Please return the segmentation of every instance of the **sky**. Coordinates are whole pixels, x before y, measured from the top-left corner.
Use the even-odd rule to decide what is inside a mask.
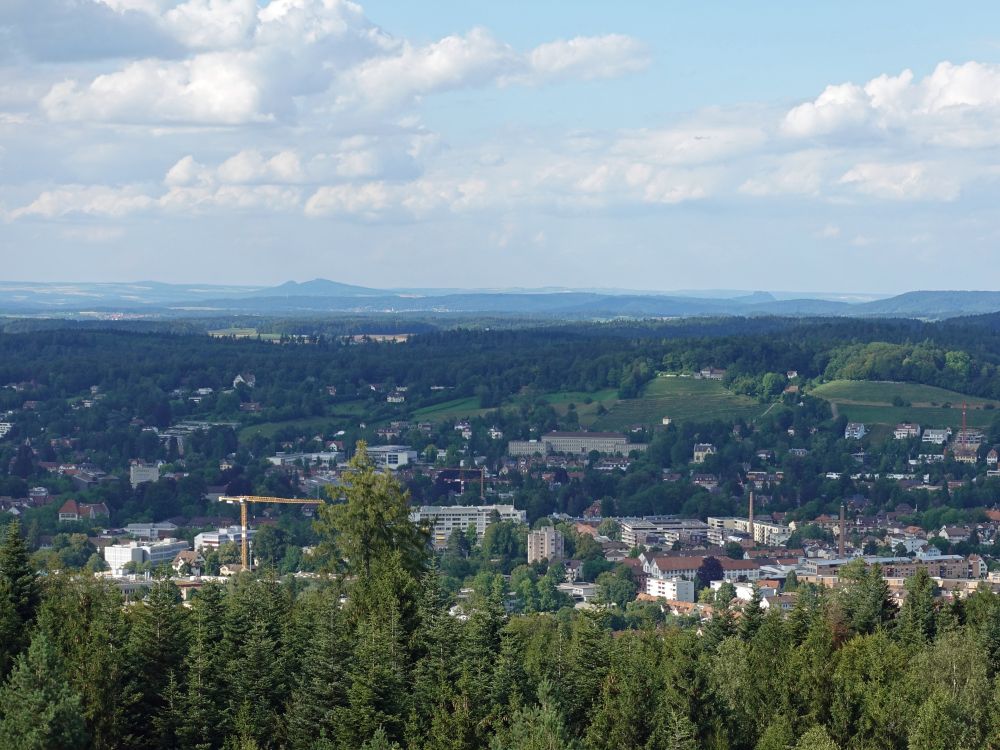
[[[0,278],[15,281],[138,281],[262,284],[321,278],[378,287],[564,287],[656,290],[727,289],[891,294],[915,289],[1000,289],[1000,3],[880,2],[766,3],[421,0],[0,0]]]

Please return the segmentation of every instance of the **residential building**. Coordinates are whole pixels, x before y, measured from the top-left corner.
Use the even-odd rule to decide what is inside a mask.
[[[563,534],[551,526],[545,526],[528,534],[527,547],[527,560],[530,565],[544,560],[554,561],[565,557]]]
[[[943,429],[924,429],[921,440],[923,442],[941,445],[945,444],[950,439],[952,432],[950,428]]]
[[[705,543],[708,525],[697,519],[684,519],[671,516],[650,516],[642,518],[620,518],[622,540],[629,548],[639,545],[645,545],[657,537],[669,544],[679,541],[683,543],[692,544]]]
[[[723,380],[726,372],[725,370],[712,367],[702,368],[699,373],[701,378],[713,380]]]
[[[920,425],[911,423],[899,423],[894,430],[894,438],[898,440],[911,439],[909,438],[920,437],[921,433]]]
[[[852,439],[859,440],[863,438],[867,432],[864,423],[849,422],[845,428],[844,437],[846,439]]]
[[[698,443],[694,445],[692,463],[701,464],[710,456],[715,455],[717,451],[714,445],[709,443]]]
[[[708,527],[707,538],[709,543],[714,545],[721,546],[727,541],[727,532],[732,532],[752,538],[753,542],[762,546],[783,546],[793,531],[789,526],[768,521],[755,519],[751,527],[750,518],[734,517],[708,517],[707,522]]]
[[[475,528],[477,538],[480,542],[495,512],[500,520],[522,523],[526,522],[526,511],[517,509],[512,505],[480,505],[478,506],[422,506],[411,511],[410,518],[412,522],[430,527],[431,533],[431,540],[435,548],[442,549],[446,546],[449,538],[456,529],[465,532],[470,526]]]
[[[74,500],[70,499],[65,502],[58,511],[58,520],[61,522],[74,522],[90,520],[95,520],[98,518],[107,518],[109,514],[108,508],[104,503],[90,504],[78,503]]]
[[[651,596],[676,601],[695,602],[695,585],[693,581],[680,578],[660,579],[651,577],[646,580],[645,593]]]

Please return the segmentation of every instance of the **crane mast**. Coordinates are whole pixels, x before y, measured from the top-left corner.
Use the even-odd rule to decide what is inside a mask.
[[[317,499],[297,499],[259,496],[243,495],[241,496],[220,496],[218,501],[230,504],[239,504],[241,520],[241,562],[244,570],[250,570],[248,543],[248,503],[275,504],[322,505],[325,501]]]

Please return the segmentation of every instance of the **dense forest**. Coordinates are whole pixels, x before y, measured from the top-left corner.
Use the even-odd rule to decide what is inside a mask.
[[[207,336],[212,322],[71,323],[56,321],[7,321],[0,338],[0,405],[13,427],[0,444],[0,498],[24,498],[31,487],[43,486],[53,496],[106,505],[112,524],[180,518],[184,539],[233,510],[207,500],[208,489],[289,497],[306,491],[295,472],[276,471],[266,458],[282,450],[316,451],[336,440],[349,449],[356,440],[405,442],[432,466],[456,466],[476,455],[495,473],[506,456],[507,440],[532,438],[553,429],[578,429],[575,409],[557,411],[545,396],[572,391],[582,407],[591,394],[610,392],[628,401],[658,373],[725,367],[725,387],[768,404],[767,413],[750,420],[693,419],[653,431],[645,427],[630,433],[631,440],[650,444],[625,470],[606,471],[593,459],[576,472],[507,469],[494,487],[535,521],[555,512],[577,516],[597,501],[606,515],[678,514],[700,518],[746,512],[745,470],[782,471],[783,478],[761,488],[768,510],[807,520],[862,495],[867,513],[907,504],[921,509],[910,520],[929,529],[946,522],[976,521],[978,509],[995,504],[1000,482],[950,458],[923,468],[930,483],[953,483],[940,492],[905,489],[885,475],[912,471],[907,461],[920,451],[919,441],[891,441],[857,459],[858,446],[843,438],[845,418],[833,416],[828,402],[805,395],[782,396],[787,371],[796,369],[804,385],[831,379],[893,379],[944,386],[968,394],[999,396],[1000,337],[993,316],[935,323],[917,321],[759,318],[531,325],[493,329],[487,320],[465,326],[418,321],[407,343],[354,343],[345,335],[404,328],[403,321],[256,321],[291,337],[273,341]],[[93,534],[95,524],[58,522],[59,502],[25,509],[22,522],[33,550],[51,536],[35,563],[47,570],[83,567],[96,551],[73,534]],[[315,533],[300,515],[285,513],[271,536],[276,568],[288,572],[302,567],[301,547],[315,543]],[[415,504],[477,502],[474,486],[463,497],[419,467],[404,480]],[[446,419],[418,428],[420,409],[466,398],[477,411],[465,440]],[[711,442],[718,450],[699,470],[718,480],[717,492],[693,483],[689,464],[694,443]],[[116,479],[82,486],[52,468],[61,464],[95,466]],[[164,477],[132,488],[126,478],[130,461],[160,462]],[[187,435],[183,446],[159,432],[188,419],[215,423]],[[376,430],[400,419],[405,426],[391,439]],[[386,394],[405,387],[406,404],[387,404]],[[1000,422],[986,431],[986,445],[1000,444]],[[237,373],[254,374],[255,386],[233,385]],[[860,481],[850,477],[862,470],[873,478]],[[11,518],[0,511],[0,527]]]
[[[23,750],[132,748],[461,749],[742,750],[925,750],[1000,747],[996,682],[1000,666],[1000,599],[985,588],[954,604],[935,604],[933,582],[923,574],[910,579],[904,606],[897,611],[878,568],[848,567],[843,588],[832,592],[801,586],[794,610],[763,612],[758,595],[737,610],[721,592],[710,622],[665,616],[656,603],[630,603],[627,621],[618,605],[609,602],[584,611],[511,615],[506,611],[499,578],[482,575],[463,618],[452,616],[435,557],[428,554],[422,531],[409,523],[402,488],[359,457],[346,478],[344,503],[326,505],[316,525],[332,561],[325,575],[279,579],[270,573],[244,574],[225,586],[205,584],[185,607],[173,582],[155,582],[145,600],[125,602],[117,588],[80,575],[35,576],[16,523],[8,527],[0,554],[0,747]]]

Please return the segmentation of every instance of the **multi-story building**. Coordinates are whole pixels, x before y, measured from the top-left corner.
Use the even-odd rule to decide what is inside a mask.
[[[416,462],[418,453],[409,446],[399,445],[390,445],[386,446],[368,446],[367,451],[376,466],[394,470],[412,463]]]
[[[899,423],[894,430],[894,438],[898,440],[902,440],[916,437],[920,437],[921,433],[920,425],[911,423]]]
[[[695,602],[695,585],[693,581],[680,578],[660,579],[650,577],[646,581],[645,594],[674,601]]]
[[[714,445],[709,443],[698,443],[694,445],[693,452],[692,463],[700,464],[705,462],[708,457],[717,453],[716,449]]]
[[[194,541],[194,550],[200,550],[205,548],[212,549],[216,549],[223,544],[231,542],[239,544],[242,543],[242,527],[235,525],[208,532],[203,532],[195,536]],[[247,541],[252,541],[256,531],[248,528],[247,533]]]
[[[849,422],[845,428],[844,437],[846,439],[854,439],[859,440],[863,438],[867,432],[866,427],[863,423]]]
[[[532,456],[536,454],[547,455],[548,449],[546,443],[536,440],[512,440],[508,442],[508,455],[512,457],[527,456]]]
[[[160,541],[143,544],[132,542],[126,544],[110,545],[104,548],[103,555],[113,574],[118,576],[123,574],[125,566],[129,563],[139,564],[149,562],[154,568],[163,565],[169,565],[180,551],[189,550],[189,545],[186,541],[174,539],[165,539]]]
[[[136,523],[128,524],[124,529],[127,534],[134,539],[152,540],[170,538],[177,532],[178,525],[168,521],[163,522],[149,523]]]
[[[652,536],[660,537],[669,544],[679,541],[688,544],[698,544],[707,541],[706,535],[708,530],[707,524],[697,519],[686,519],[667,516],[650,516],[642,518],[628,518],[620,519],[622,534],[622,541],[631,548],[638,545],[646,545]]]
[[[959,555],[934,555],[923,557],[886,557],[866,556],[862,558],[868,566],[880,564],[884,578],[910,578],[920,569],[926,570],[931,577],[955,579],[968,578],[970,567],[966,559]],[[800,579],[823,583],[835,582],[839,576],[840,568],[858,558],[844,558],[828,559],[808,558],[799,565]]]
[[[646,444],[629,444],[627,439],[622,433],[604,432],[549,432],[541,439],[548,445],[551,452],[559,453],[587,454],[593,451],[608,454],[627,454],[633,450],[645,450]]]
[[[943,429],[924,429],[922,436],[922,442],[930,443],[939,445],[943,445],[950,439],[952,432],[950,428]]]
[[[435,548],[441,549],[445,547],[452,532],[456,530],[466,531],[470,526],[475,528],[478,540],[481,540],[495,512],[501,521],[513,521],[521,523],[526,522],[526,511],[517,509],[512,505],[481,505],[477,506],[422,506],[411,511],[410,520],[415,523],[429,526],[431,533],[431,540]]]
[[[736,532],[741,535],[745,535],[757,544],[764,546],[782,546],[792,534],[792,529],[784,525],[755,519],[751,525],[749,518],[735,517],[709,517],[707,521],[708,529],[708,541],[712,544],[724,544],[727,531]]]
[[[594,451],[602,454],[627,455],[633,451],[645,451],[649,445],[644,443],[629,443],[627,437],[621,433],[605,432],[556,432],[545,433],[539,441],[531,440],[527,441],[513,440],[508,442],[508,456],[530,456],[536,454],[547,455],[551,453],[560,453],[584,455]]]
[[[527,547],[527,562],[531,564],[545,560],[554,561],[565,557],[563,534],[551,526],[545,526],[528,534]]]

